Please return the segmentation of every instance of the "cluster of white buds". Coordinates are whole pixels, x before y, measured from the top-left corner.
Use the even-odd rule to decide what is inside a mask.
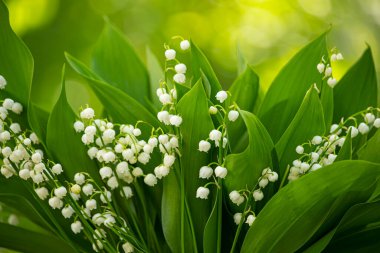
[[[247,200],[248,202],[245,208],[244,213],[235,213],[233,217],[236,225],[239,225],[243,217],[247,217],[245,223],[251,226],[256,218],[255,213],[251,210],[253,208],[248,205],[252,197],[255,202],[261,201],[264,197],[263,189],[271,182],[276,182],[278,179],[278,174],[274,171],[272,171],[269,167],[262,170],[262,174],[253,190],[242,189],[238,191],[234,190],[229,193],[229,197],[232,203],[238,206],[245,202]]]
[[[323,79],[327,79],[327,84],[332,88],[334,88],[337,82],[337,80],[333,77],[332,72],[332,68],[329,62],[324,59],[324,57],[322,57],[321,61],[318,65],[317,63],[317,69],[319,73],[323,74]],[[338,52],[336,48],[333,48],[331,51],[332,53],[330,58],[330,62],[343,60],[343,55],[339,52]]]
[[[82,173],[77,173],[74,178],[74,182],[68,182],[63,174],[63,169],[61,165],[52,161],[47,158],[39,145],[39,141],[36,134],[28,130],[22,130],[20,125],[7,116],[10,113],[18,114],[22,112],[22,105],[8,98],[2,101],[0,127],[0,140],[1,142],[0,155],[2,165],[1,170],[1,174],[6,178],[17,177],[17,180],[24,180],[26,184],[39,199],[47,201],[52,210],[46,210],[48,213],[58,209],[66,219],[73,219],[71,226],[72,232],[76,234],[83,234],[87,240],[91,242],[95,251],[99,251],[104,248],[106,251],[115,252],[118,245],[103,238],[97,235],[96,231],[105,228],[114,228],[109,232],[115,234],[122,242],[126,242],[133,234],[125,232],[127,227],[125,221],[121,217],[117,216],[114,208],[111,203],[111,192],[104,188],[99,186],[88,174]],[[76,122],[75,127],[77,132],[87,131],[86,141],[97,136],[91,132],[94,130],[85,128],[84,123]],[[94,112],[90,107],[81,112],[81,118],[85,120],[90,121],[94,116]],[[102,132],[111,140],[113,133],[106,133],[107,129],[113,129],[109,126],[104,126],[100,124],[96,126],[107,128]],[[17,217],[13,215],[9,217],[9,222],[14,225],[18,223]],[[6,82],[4,78],[0,75],[0,85],[5,86]],[[89,238],[88,235],[95,235]],[[83,231],[87,232],[85,234],[81,233]]]
[[[354,138],[360,134],[365,135],[369,133],[372,128],[380,128],[380,118],[376,118],[376,112],[378,113],[380,109],[374,108],[369,108],[365,110],[348,117],[345,121],[343,118],[339,124],[333,124],[330,129],[330,134],[326,136],[315,136],[308,142],[301,145],[297,146],[295,150],[297,154],[301,155],[301,157],[293,161],[292,166],[289,166],[289,171],[288,180],[292,181],[307,173],[317,170],[334,162],[338,155],[339,151],[345,142],[346,137],[350,132],[350,137]]]
[[[124,197],[129,198],[133,196],[132,188],[128,185],[132,184],[137,177],[144,177],[144,182],[151,187],[157,184],[157,180],[167,176],[176,159],[175,153],[178,151],[178,139],[175,135],[167,134],[158,135],[161,129],[152,129],[152,133],[158,133],[153,135],[147,140],[140,139],[142,132],[138,125],[144,122],[138,122],[135,126],[131,125],[123,125],[114,124],[106,120],[94,119],[95,118],[82,117],[83,112],[92,108],[86,108],[80,114],[82,121],[76,121],[73,126],[77,132],[82,134],[82,141],[88,148],[88,154],[91,159],[96,159],[102,166],[99,172],[100,176],[106,183],[110,190],[118,189]],[[154,174],[150,173],[145,175],[142,168],[150,162],[151,156],[157,147],[162,154],[163,158],[161,164],[155,168]],[[171,120],[172,124],[179,125],[178,120],[182,121],[182,118],[172,115]]]

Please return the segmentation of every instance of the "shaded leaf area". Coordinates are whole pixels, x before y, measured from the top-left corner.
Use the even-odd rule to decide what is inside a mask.
[[[345,136],[345,141],[343,145],[339,151],[339,152],[335,160],[335,162],[345,160],[351,160],[352,158],[352,144],[351,131],[350,129],[347,133],[346,138]]]
[[[197,151],[198,147],[199,141],[208,137],[209,133],[213,128],[213,124],[208,111],[208,101],[201,82],[201,80],[194,85],[190,91],[185,94],[179,102],[177,107],[179,115],[183,117],[183,122],[181,126],[182,132],[182,155],[180,159],[183,179],[193,179],[191,180],[183,180],[186,199],[188,202],[188,208],[192,211],[191,216],[193,223],[198,246],[198,249],[202,247],[204,228],[207,221],[207,218],[211,211],[211,207],[208,202],[195,198],[197,188],[205,183],[198,176],[200,168],[210,162],[209,154]]]
[[[149,123],[156,127],[161,125],[160,124],[154,115],[135,99],[119,89],[114,87],[102,80],[79,60],[66,53],[66,58],[69,64],[76,72],[89,81],[90,86],[104,106],[107,113],[112,119],[114,122],[134,124],[138,121],[144,121]]]
[[[357,222],[358,217],[364,219],[369,216],[362,213],[370,210],[366,208],[359,212],[363,216],[353,215],[348,212],[355,212],[351,208],[360,203],[365,203],[373,197],[379,195],[380,165],[362,161],[342,161],[313,172],[293,182],[279,191],[267,204],[263,209],[248,232],[242,248],[242,252],[295,252],[305,245],[311,245],[327,234],[342,222],[340,233],[347,232],[356,227],[355,223],[367,225],[371,220],[364,222]],[[375,213],[380,211],[377,203]],[[341,245],[343,247],[349,252],[349,247]],[[376,221],[379,217],[373,217]]]
[[[154,104],[155,108],[159,109],[163,106],[162,105],[158,98],[156,94],[157,89],[160,88],[160,81],[164,80],[164,76],[165,76],[164,72],[157,58],[149,48],[147,48],[146,51],[147,64],[147,68],[149,73],[150,83],[150,95]],[[178,95],[178,90],[177,92],[177,97]]]
[[[92,58],[92,70],[109,84],[120,89],[142,104],[146,106],[151,97],[149,79],[147,71],[143,63],[123,33],[106,20],[104,29],[95,46]]]
[[[354,114],[371,106],[376,107],[378,103],[377,98],[378,91],[377,86],[376,73],[373,59],[371,49],[368,47],[364,52],[359,60],[352,66],[338,83],[334,89],[334,122],[339,122],[343,116],[346,118]]]
[[[96,163],[88,157],[86,147],[81,141],[81,136],[74,131],[73,125],[77,117],[71,108],[67,101],[64,76],[65,74],[65,70],[63,67],[62,76],[61,93],[50,115],[48,122],[48,128],[46,140],[48,149],[55,161],[60,162],[63,166],[65,175],[72,180],[77,172],[87,172],[99,183],[101,182]]]
[[[316,68],[317,64],[321,61],[322,56],[327,56],[328,54],[326,48],[326,34],[324,34],[319,37],[310,43],[300,51],[287,63],[276,77],[266,94],[258,113],[260,119],[266,127],[274,142],[278,141],[285,131],[299,108],[305,93],[311,85],[321,79],[321,75]]]
[[[222,243],[221,239],[222,223],[222,205],[223,199],[222,190],[217,189],[216,194],[211,213],[209,217],[205,226],[203,242],[203,252],[221,252]]]
[[[259,100],[260,93],[259,78],[255,72],[251,68],[248,64],[245,70],[235,81],[229,89],[229,91],[231,94],[231,100],[237,104],[240,109],[250,112],[254,112],[258,105],[260,101]],[[241,152],[248,144],[248,135],[245,126],[244,122],[239,118],[236,122],[230,124],[229,131],[229,135],[230,145],[233,153]]]
[[[69,245],[65,242],[53,236],[39,233],[28,230],[18,227],[2,223],[0,223],[0,246],[22,252],[28,252],[32,253],[44,251],[45,252],[51,252],[64,253],[77,252],[77,250]]]
[[[280,174],[281,180],[284,176],[287,165],[292,163],[299,155],[296,153],[295,148],[299,145],[307,141],[312,139],[313,136],[318,135],[323,135],[325,131],[325,126],[323,110],[321,103],[319,99],[317,90],[312,86],[307,92],[301,105],[295,116],[284,133],[276,144],[276,150],[279,158]],[[271,124],[276,125],[277,121]]]
[[[357,153],[358,157],[358,159],[365,160],[373,162],[380,163],[380,131],[378,130],[377,130],[373,137],[368,140]]]
[[[209,85],[209,91],[208,96],[213,103],[217,103],[215,96],[218,91],[222,90],[222,88],[217,77],[210,64],[208,60],[204,54],[199,48],[192,40],[191,43],[191,65],[193,73],[193,79],[197,82],[200,78],[207,79],[207,83],[203,83]]]

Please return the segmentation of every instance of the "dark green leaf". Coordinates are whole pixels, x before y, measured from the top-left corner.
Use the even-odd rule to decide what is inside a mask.
[[[380,163],[380,131],[378,130],[377,130],[374,136],[366,142],[362,148],[357,152],[358,156],[359,159],[373,162]]]
[[[345,136],[345,141],[342,147],[339,152],[337,158],[336,156],[335,162],[343,160],[351,160],[352,156],[352,144],[351,131],[350,129],[347,133],[346,138]]]
[[[323,111],[321,103],[319,99],[317,90],[313,87],[308,90],[302,103],[297,113],[284,133],[276,144],[276,148],[279,159],[280,169],[280,179],[284,176],[285,169],[292,161],[298,157],[298,155],[295,151],[296,146],[301,144],[309,140],[316,135],[323,135],[325,131],[325,125]],[[277,119],[274,118],[271,124],[277,125]]]
[[[221,233],[222,227],[221,229],[222,223],[222,192],[221,190],[217,190],[216,196],[212,210],[212,211],[206,224],[204,233],[203,244],[203,252],[220,252],[221,248]]]
[[[343,116],[346,118],[357,112],[365,109],[371,106],[376,108],[377,104],[377,86],[376,73],[372,55],[370,47],[368,47],[359,60],[353,65],[339,82],[334,89],[334,121],[339,122]]]
[[[273,141],[277,142],[285,131],[299,108],[305,93],[311,85],[321,79],[321,74],[317,71],[316,66],[321,60],[322,56],[327,56],[328,54],[326,50],[326,33],[314,40],[294,56],[280,72],[271,85],[265,97],[258,114],[260,119],[265,126],[272,137]]]
[[[151,99],[148,73],[144,65],[124,35],[114,26],[110,22],[106,21],[104,29],[94,49],[92,61],[92,67],[95,73],[98,75],[108,83],[118,88],[137,100],[142,104],[146,106],[146,101]]]
[[[34,103],[30,101],[29,103],[28,110],[28,121],[30,125],[33,130],[37,135],[40,141],[44,144],[46,144],[46,137],[47,125],[49,116],[49,112],[46,111]]]
[[[291,183],[279,191],[267,204],[258,216],[253,225],[248,232],[243,244],[242,252],[294,252],[302,247],[311,238],[316,234],[320,237],[326,234],[337,225],[347,210],[356,204],[366,202],[371,196],[375,188],[379,187],[380,171],[380,165],[361,161],[342,161],[313,172]]]

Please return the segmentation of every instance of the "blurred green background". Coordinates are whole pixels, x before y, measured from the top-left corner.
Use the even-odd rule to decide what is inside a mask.
[[[181,35],[186,38],[191,37],[206,53],[223,85],[227,88],[237,75],[237,60],[236,51],[238,47],[260,77],[264,90],[268,87],[278,71],[296,51],[318,35],[332,27],[328,42],[331,48],[337,45],[347,60],[336,66],[334,75],[340,77],[345,71],[360,55],[368,43],[372,48],[379,71],[380,19],[380,0],[290,0],[286,1],[272,0],[134,0],[7,0],[10,13],[11,23],[17,34],[21,36],[31,50],[35,60],[34,92],[40,97],[40,104],[47,109],[51,108],[58,94],[58,86],[64,57],[63,52],[67,51],[88,63],[91,50],[102,29],[104,16],[108,16],[128,37],[144,61],[147,46],[163,61],[163,44],[174,35]],[[82,80],[77,80],[77,76],[69,71],[68,76],[69,98],[74,107],[79,106],[75,101],[96,103],[92,95],[88,95]]]

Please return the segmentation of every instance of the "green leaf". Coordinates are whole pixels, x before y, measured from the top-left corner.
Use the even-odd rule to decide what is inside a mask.
[[[225,185],[228,193],[234,190],[251,189],[256,185],[258,178],[262,175],[262,170],[268,167],[273,168],[272,152],[274,148],[274,145],[268,133],[265,128],[256,116],[252,113],[240,110],[240,114],[247,128],[249,139],[248,145],[242,153],[236,154],[231,154],[226,157],[225,164],[228,171],[228,176],[225,180]],[[262,206],[264,202],[258,205]],[[268,200],[267,196],[265,200]]]
[[[77,117],[69,105],[67,101],[66,95],[64,73],[65,75],[65,68],[63,68],[62,75],[62,84],[60,96],[53,109],[50,115],[48,122],[46,142],[49,150],[55,161],[59,161],[62,165],[65,173],[69,178],[73,178],[77,172],[85,172],[90,173],[92,177],[100,183],[99,175],[96,163],[88,157],[86,147],[81,141],[81,136],[75,132],[73,125]]]
[[[120,31],[108,21],[106,20],[104,29],[94,49],[92,60],[92,67],[95,73],[111,85],[118,88],[137,100],[142,104],[145,105],[147,100],[149,101],[151,97],[150,91],[149,78],[146,68],[136,53],[131,45],[121,31]]]
[[[315,235],[322,237],[337,225],[347,210],[356,204],[366,202],[371,196],[375,188],[380,186],[380,165],[361,161],[342,161],[326,167],[302,177],[283,188],[271,199],[263,209],[248,232],[243,244],[241,252],[295,252],[308,242]]]
[[[194,225],[195,233],[197,238],[198,248],[202,248],[202,244],[204,228],[211,210],[209,202],[195,198],[197,188],[205,183],[205,182],[199,179],[199,169],[203,166],[209,164],[209,155],[203,152],[197,152],[199,141],[208,137],[209,133],[213,128],[213,124],[208,111],[208,101],[204,90],[201,81],[198,81],[189,92],[186,93],[179,102],[177,106],[178,113],[182,116],[183,120],[181,127],[182,130],[185,129],[186,131],[181,131],[183,143],[181,162],[182,171],[184,179],[193,179],[184,181],[186,195],[189,207],[192,212],[192,216],[191,217]]]
[[[299,108],[305,93],[311,85],[321,79],[321,74],[317,71],[316,66],[321,60],[322,56],[327,56],[328,54],[326,50],[326,34],[324,33],[305,47],[294,56],[280,72],[275,79],[267,92],[258,114],[261,121],[266,127],[274,142],[278,141],[287,128],[289,124]]]
[[[327,85],[326,81],[323,81],[321,85],[321,94],[320,98],[323,109],[325,122],[326,132],[327,133],[331,126],[333,121],[334,105],[334,96],[333,89]]]
[[[32,80],[34,64],[32,56],[28,48],[23,42],[13,31],[10,26],[8,9],[7,8],[3,1],[0,1],[0,70],[0,74],[4,76],[8,84],[6,88],[6,92],[2,91],[1,94],[7,93],[11,95],[13,99],[14,99],[26,106],[28,103]]]
[[[287,165],[299,156],[295,151],[295,147],[309,140],[316,135],[323,135],[325,131],[325,125],[323,111],[321,103],[319,99],[317,90],[312,86],[307,92],[303,101],[297,113],[284,133],[276,144],[276,148],[279,159],[280,169],[280,176],[281,180],[284,175]],[[272,124],[276,126],[277,122],[276,120]]]
[[[30,125],[33,130],[37,135],[40,141],[44,144],[46,144],[47,125],[49,116],[49,112],[46,111],[34,103],[30,101],[29,103],[28,110],[28,121]]]
[[[218,91],[222,90],[222,88],[210,64],[208,60],[202,51],[191,41],[191,54],[192,52],[191,62],[193,73],[193,80],[198,81],[201,77],[202,79],[202,72],[207,79],[210,85],[210,99],[214,104],[217,103],[215,96]]]
[[[156,94],[157,89],[160,88],[160,81],[163,80],[165,75],[163,70],[162,69],[158,60],[151,50],[147,47],[146,51],[147,59],[147,67],[149,72],[150,84],[150,92],[152,100],[157,109],[162,107],[162,105],[158,98]]]
[[[358,156],[359,159],[373,162],[380,163],[380,131],[378,130],[377,130],[373,137],[367,141],[361,149],[357,152]]]
[[[221,190],[217,190],[216,196],[212,210],[205,227],[203,242],[203,252],[220,252],[221,250],[221,246],[222,242],[221,241],[222,219],[222,192]]]
[[[345,141],[343,145],[339,151],[339,152],[335,160],[335,162],[343,160],[351,160],[352,158],[352,144],[351,131],[350,129],[347,133],[346,138],[345,136]]]
[[[334,121],[339,122],[343,116],[346,118],[357,112],[365,109],[371,106],[376,108],[377,104],[377,86],[376,73],[373,59],[371,49],[368,47],[361,57],[348,71],[338,83],[334,89]]]
[[[79,74],[83,77],[89,81],[90,86],[98,97],[102,103],[106,110],[109,116],[111,116],[113,121],[120,123],[125,123],[134,124],[138,121],[142,120],[143,121],[148,122],[154,126],[160,126],[160,124],[156,118],[146,108],[133,98],[120,90],[110,85],[103,81],[94,73],[89,69],[81,62],[72,56],[66,53],[66,58],[71,67]]]
[[[44,252],[55,252],[60,253],[79,252],[74,248],[73,248],[65,242],[53,236],[39,233],[28,230],[18,227],[2,223],[0,223],[0,246],[3,247],[27,253]]]

